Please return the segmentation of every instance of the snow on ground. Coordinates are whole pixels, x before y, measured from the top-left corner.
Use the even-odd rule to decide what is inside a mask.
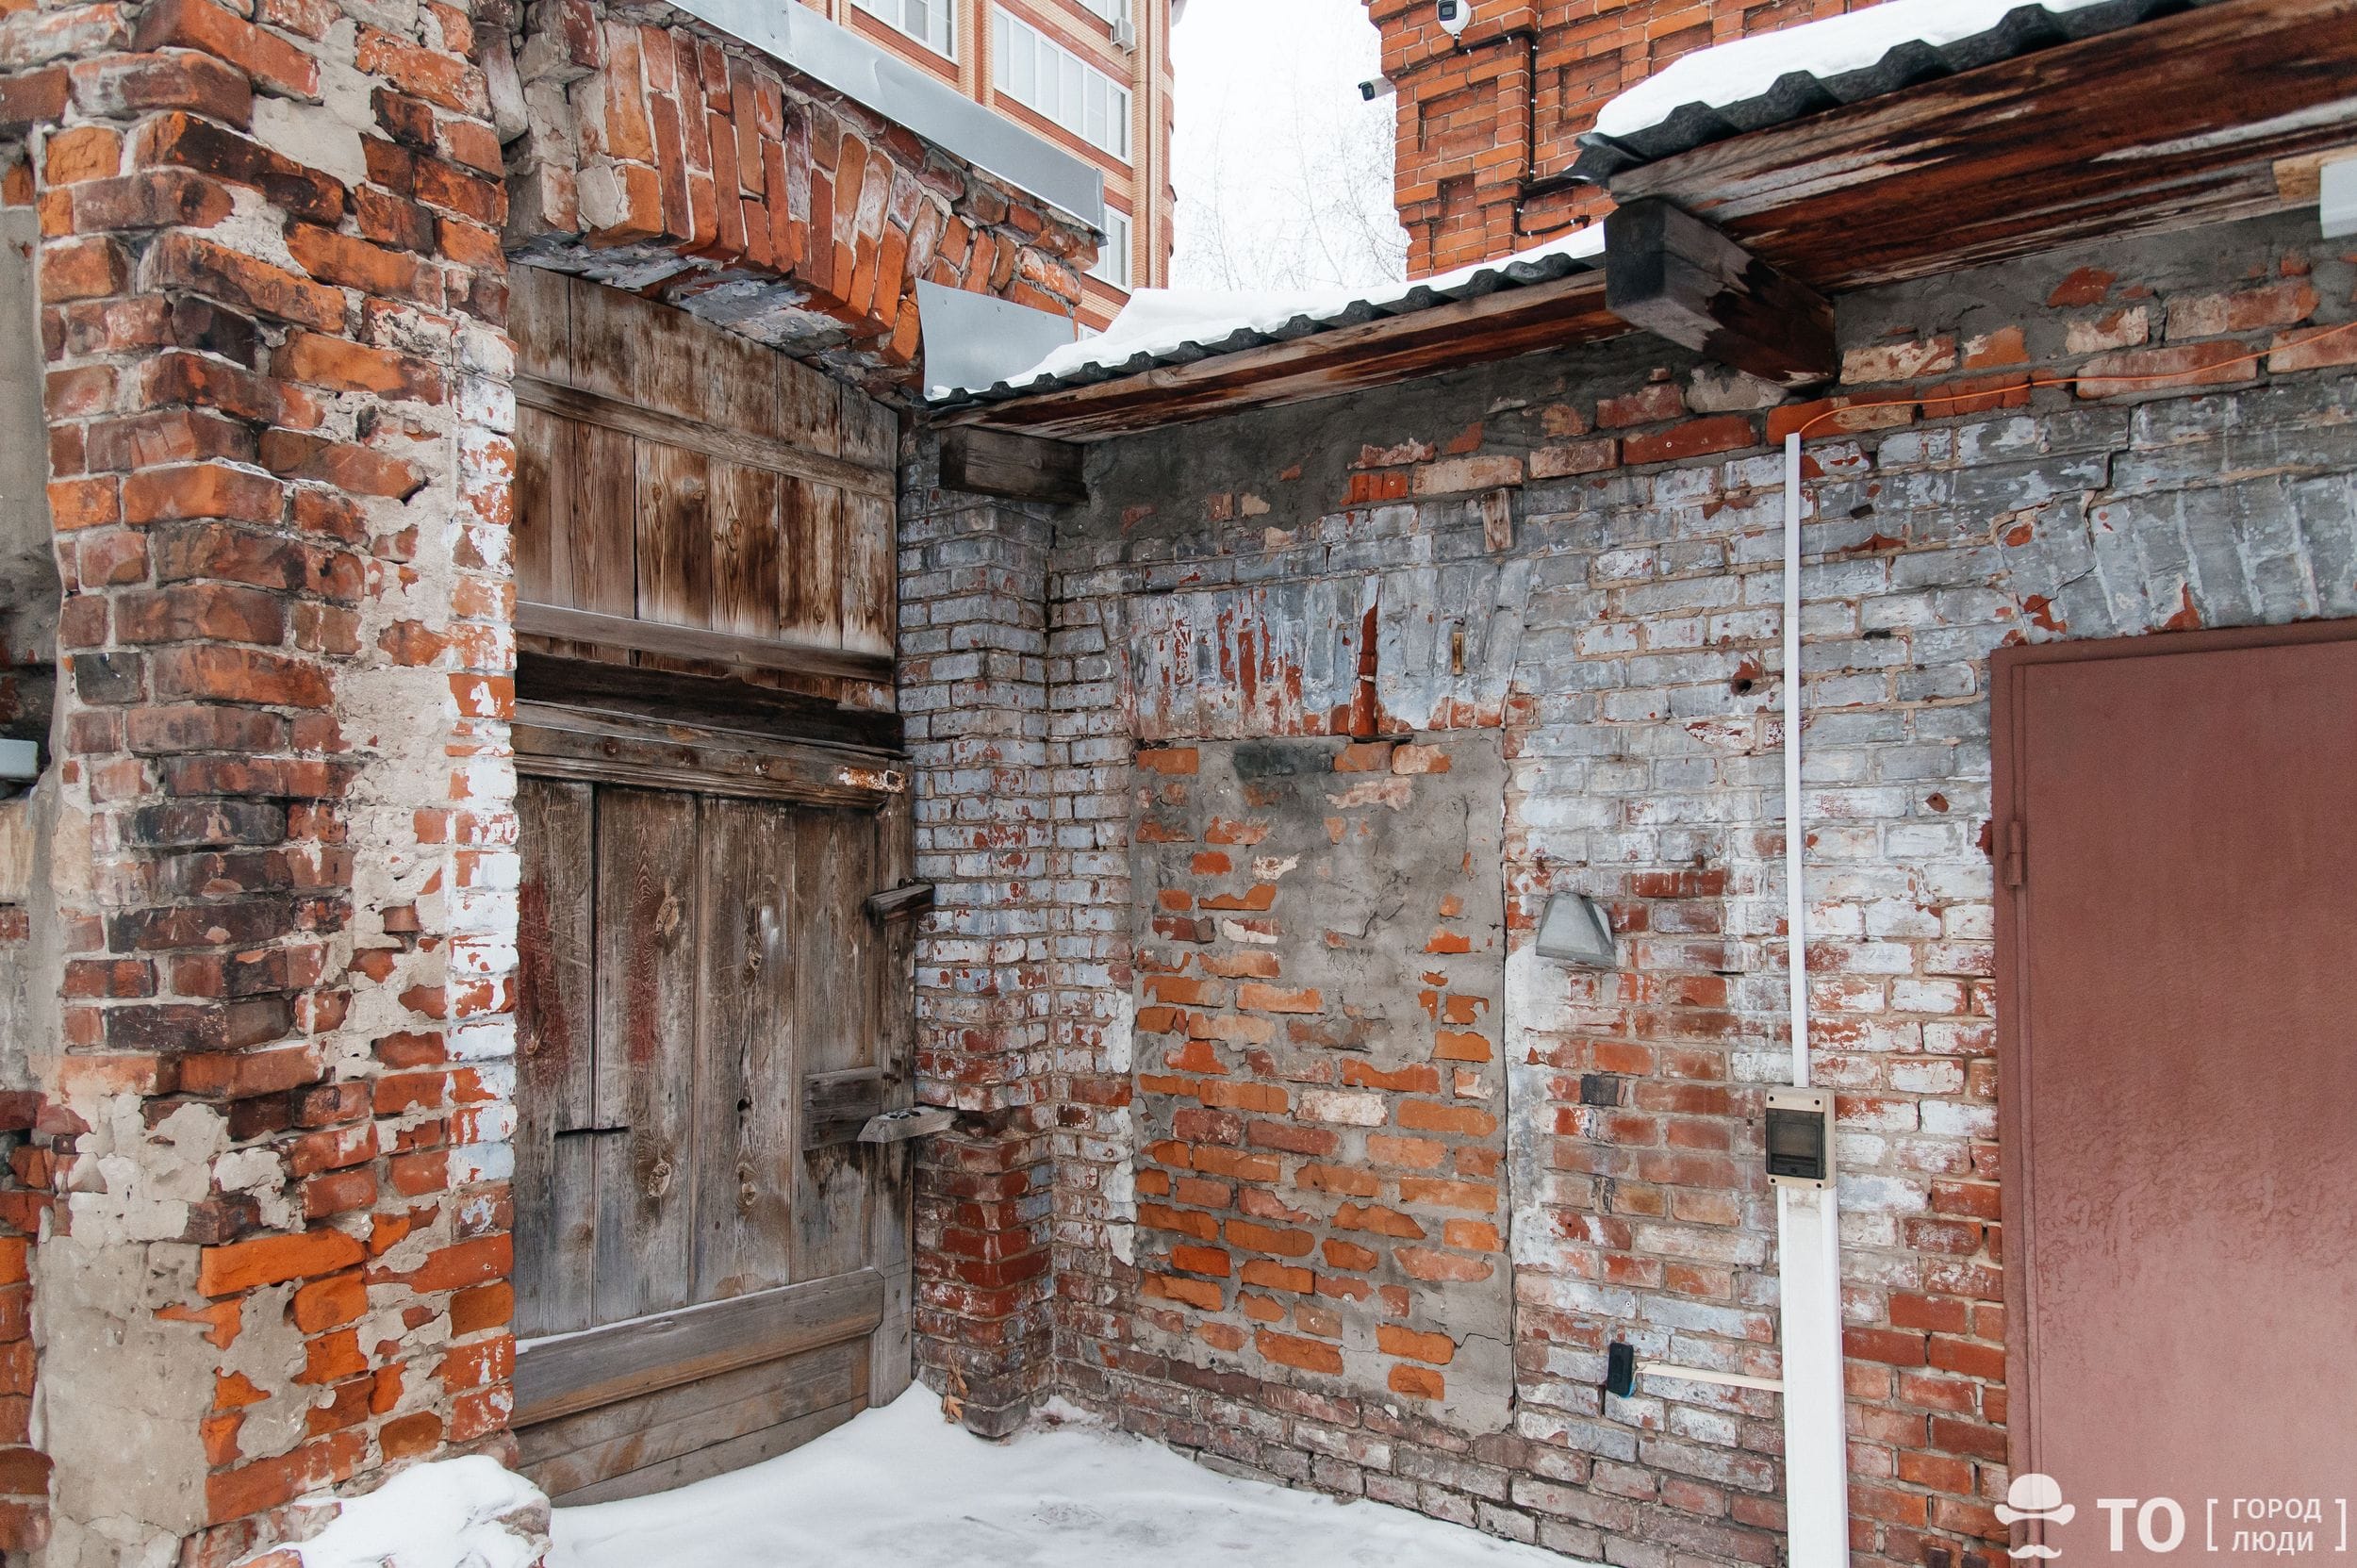
[[[533,1484],[486,1456],[470,1456],[413,1466],[367,1494],[341,1502],[338,1516],[314,1537],[292,1546],[306,1568],[529,1568],[540,1552],[536,1533],[546,1500]]]
[[[920,1385],[790,1454],[666,1494],[555,1511],[551,1568],[1204,1568],[1226,1561],[1272,1568],[1563,1568],[1568,1560],[1384,1505],[1336,1499],[1221,1476],[1161,1446],[1077,1420],[1051,1428],[1036,1426],[1005,1444],[989,1444],[943,1420],[939,1399]]]
[[[1991,30],[2008,13],[2032,0],[1886,0],[1883,4],[1785,29],[1759,34],[1689,53],[1605,105],[1594,128],[1605,136],[1624,137],[1662,123],[1676,109],[1692,102],[1719,107],[1762,95],[1785,74],[1805,71],[1822,78],[1875,65],[1891,48],[1916,40],[1937,47]],[[2047,11],[2060,15],[2103,0],[2041,0]]]
[[[1385,306],[1424,287],[1442,292],[1463,286],[1479,272],[1559,256],[1591,259],[1603,254],[1604,233],[1599,223],[1550,243],[1437,276],[1403,283],[1297,292],[1266,292],[1139,289],[1102,333],[1057,347],[1037,365],[1006,378],[1010,387],[1020,388],[1092,367],[1115,368],[1141,353],[1159,356],[1188,345],[1216,343],[1244,328],[1268,335],[1301,316],[1315,322],[1337,319],[1360,300]],[[929,394],[936,399],[952,395],[953,388],[934,387]]]

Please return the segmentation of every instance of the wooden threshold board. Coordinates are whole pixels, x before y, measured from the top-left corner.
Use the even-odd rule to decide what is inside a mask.
[[[519,1345],[512,1425],[520,1428],[865,1335],[878,1327],[883,1312],[883,1280],[877,1269],[864,1270]]]

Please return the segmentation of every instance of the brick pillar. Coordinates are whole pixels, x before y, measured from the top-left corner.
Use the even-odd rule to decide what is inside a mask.
[[[33,1264],[57,1563],[218,1563],[285,1532],[297,1494],[500,1436],[510,1402],[508,1150],[514,906],[507,486],[512,470],[499,151],[465,13],[436,2],[349,16],[313,0],[156,0],[20,9],[0,22],[0,139],[22,140],[37,208],[52,515],[63,588],[55,763],[43,832],[55,1023],[30,1043],[57,1193]]]
[[[920,1098],[964,1111],[953,1131],[927,1141],[917,1172],[917,1360],[927,1382],[960,1401],[967,1426],[990,1436],[1011,1429],[1047,1389],[1049,1364],[1049,1236],[1053,1174],[1049,936],[1051,817],[1045,604],[1049,525],[1037,511],[939,491],[930,450],[905,475],[901,517],[899,698],[915,775],[916,875],[938,884],[936,908],[919,940],[916,975]]]

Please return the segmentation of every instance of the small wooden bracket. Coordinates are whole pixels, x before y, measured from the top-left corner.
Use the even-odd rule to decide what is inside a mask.
[[[1624,321],[1772,385],[1796,389],[1830,382],[1839,373],[1832,305],[1814,289],[1761,261],[1709,224],[1659,198],[1643,198],[1618,208],[1606,219],[1607,306]]]
[[[857,1141],[868,1122],[883,1112],[890,1080],[884,1071],[871,1068],[806,1076],[803,1080],[802,1129],[799,1146],[804,1150]]]
[[[945,1131],[954,1123],[956,1113],[948,1108],[918,1106],[899,1111],[884,1113],[870,1118],[860,1131],[857,1141],[865,1144],[891,1144],[930,1135]]]
[[[869,919],[878,926],[888,926],[913,920],[935,906],[935,884],[924,882],[914,882],[870,895],[865,901],[864,908]]]
[[[940,455],[941,483],[944,488],[1007,499],[1063,504],[1081,503],[1089,498],[1084,474],[1085,448],[1076,444],[1045,437],[967,426],[947,428],[942,435]]]

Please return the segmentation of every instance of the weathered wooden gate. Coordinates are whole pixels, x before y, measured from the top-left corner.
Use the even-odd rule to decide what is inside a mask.
[[[911,824],[894,723],[871,710],[891,650],[890,413],[805,367],[673,312],[585,282],[518,269],[519,700],[515,729],[521,840],[516,1214],[517,1426],[526,1471],[559,1501],[586,1502],[658,1490],[782,1452],[904,1389],[909,1378],[908,1147],[857,1141],[870,1115],[910,1103],[910,942],[905,900],[874,898],[907,882]]]

